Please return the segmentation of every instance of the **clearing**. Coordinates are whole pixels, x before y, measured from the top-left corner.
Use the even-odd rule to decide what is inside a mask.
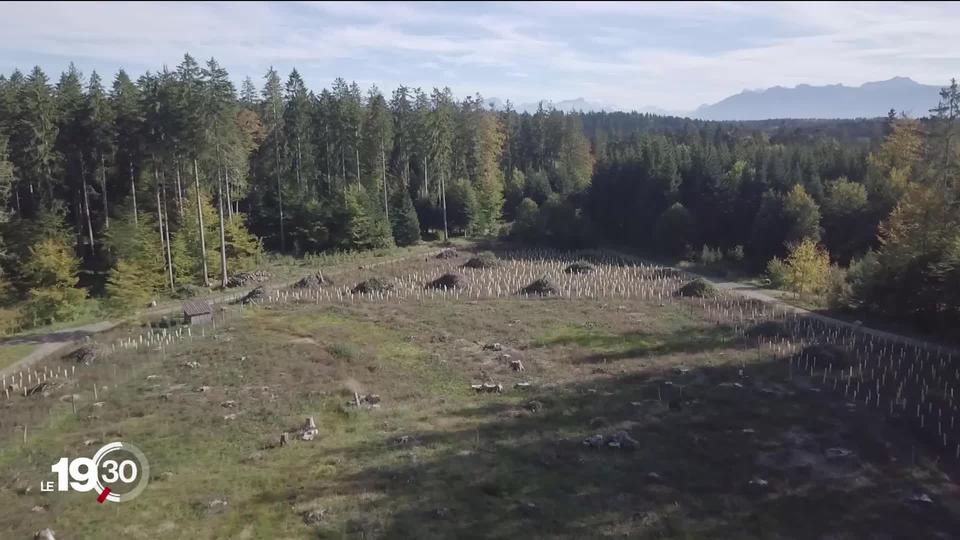
[[[121,327],[96,337],[101,350],[92,360],[53,359],[36,368],[47,386],[24,398],[17,380],[3,382],[14,390],[0,405],[0,538],[26,538],[48,526],[61,538],[606,538],[951,538],[960,525],[960,498],[950,477],[957,463],[953,357],[916,349],[905,349],[729,295],[701,298],[673,294],[690,279],[677,271],[642,265],[623,256],[527,251],[500,253],[499,265],[478,269],[461,267],[473,254],[463,249],[453,257],[426,255],[379,266],[352,265],[327,272],[334,285],[269,294],[261,303],[218,309],[215,324],[202,332]],[[62,456],[88,456],[113,439],[137,444],[151,461],[151,484],[130,503],[97,505],[93,494],[41,493],[39,481],[53,479],[49,467]],[[376,277],[391,287],[367,294],[349,294],[354,285]],[[516,294],[543,276],[558,294]],[[447,272],[462,276],[455,289],[424,287]],[[297,431],[311,417],[320,432],[313,440],[301,440]],[[567,265],[587,257],[595,269],[588,273],[563,272]]]

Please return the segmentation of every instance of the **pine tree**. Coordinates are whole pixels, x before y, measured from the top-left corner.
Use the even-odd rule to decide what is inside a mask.
[[[19,128],[14,140],[14,151],[21,157],[19,169],[23,179],[31,188],[39,190],[40,195],[50,198],[46,203],[51,203],[58,185],[56,175],[59,168],[59,157],[55,150],[55,145],[57,138],[57,112],[55,99],[46,75],[39,67],[35,67],[25,81],[19,92],[20,110]]]
[[[420,223],[412,200],[407,190],[403,189],[395,193],[393,205],[394,210],[390,217],[392,225],[393,238],[397,246],[407,246],[415,244],[420,241]]]

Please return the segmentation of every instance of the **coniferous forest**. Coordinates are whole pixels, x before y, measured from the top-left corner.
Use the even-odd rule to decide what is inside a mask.
[[[779,286],[827,297],[831,304],[942,331],[960,328],[960,95],[955,82],[946,87],[926,118],[907,118],[894,113],[882,119],[708,122],[635,113],[568,113],[542,108],[533,113],[490,109],[480,95],[457,99],[449,88],[363,89],[340,78],[324,89],[309,89],[295,70],[285,77],[273,70],[239,85],[214,59],[201,63],[187,55],[177,67],[136,75],[121,70],[109,79],[72,67],[55,79],[38,68],[0,76],[0,244],[4,309],[12,313],[4,331],[71,319],[90,298],[117,312],[145,306],[153,297],[178,295],[186,287],[225,285],[230,274],[257,266],[267,252],[292,255],[410,245],[424,238],[509,236],[520,241],[572,249],[607,244],[707,263],[722,261],[768,275]]]

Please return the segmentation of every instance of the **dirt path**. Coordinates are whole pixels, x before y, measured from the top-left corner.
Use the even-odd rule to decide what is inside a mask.
[[[792,305],[777,296],[782,291],[764,289],[740,282],[726,281],[694,273],[688,271],[687,273],[701,278],[711,283],[716,287],[754,300],[777,306],[786,311],[803,315],[835,325],[858,330],[863,333],[882,339],[927,348],[937,348],[946,352],[960,352],[954,348],[925,340],[902,335],[842,320]]]

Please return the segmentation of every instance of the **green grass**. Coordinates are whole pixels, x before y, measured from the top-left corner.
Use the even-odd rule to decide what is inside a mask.
[[[479,302],[379,303],[256,307],[218,326],[218,335],[171,347],[164,353],[117,354],[78,371],[74,382],[45,399],[19,399],[4,408],[0,444],[0,537],[21,538],[48,526],[64,537],[119,536],[129,538],[680,538],[867,537],[880,530],[896,537],[931,537],[956,525],[958,512],[938,466],[922,457],[912,466],[885,425],[828,398],[791,387],[784,366],[734,336],[733,330],[701,319],[689,302],[661,306],[630,299],[616,302],[512,299]],[[97,505],[90,494],[43,494],[36,486],[59,456],[89,456],[99,445],[83,445],[86,439],[131,441],[151,459],[152,483],[138,500],[124,505]],[[857,461],[827,469],[844,475],[819,477],[820,468],[792,469],[763,465],[763,455],[835,446],[854,449]],[[634,451],[584,448],[583,438],[623,430],[639,442]],[[276,448],[280,433],[297,427],[309,416],[315,419],[321,436]],[[916,486],[936,494],[937,504],[918,509],[904,507],[903,492]],[[354,393],[381,395],[380,408],[354,408]],[[504,384],[504,394],[475,393],[469,385],[484,380]],[[788,432],[810,437],[810,444],[791,450]],[[752,490],[746,483],[756,476],[771,482],[766,491]],[[304,512],[323,509],[321,523],[304,524]],[[513,372],[502,354],[524,361],[526,372]],[[207,505],[220,497],[229,501],[224,512],[212,512]],[[773,398],[754,385],[792,390]],[[78,415],[60,395],[78,394]],[[26,447],[13,426],[30,425]],[[17,495],[20,480],[35,487],[30,495]],[[484,350],[483,343],[500,342],[505,351]],[[513,389],[520,380],[532,382],[528,391]],[[104,406],[93,407],[93,383]],[[36,505],[50,505],[46,512],[30,512]]]
[[[36,344],[18,344],[14,345],[0,345],[0,370],[18,361],[32,352],[37,346]]]

